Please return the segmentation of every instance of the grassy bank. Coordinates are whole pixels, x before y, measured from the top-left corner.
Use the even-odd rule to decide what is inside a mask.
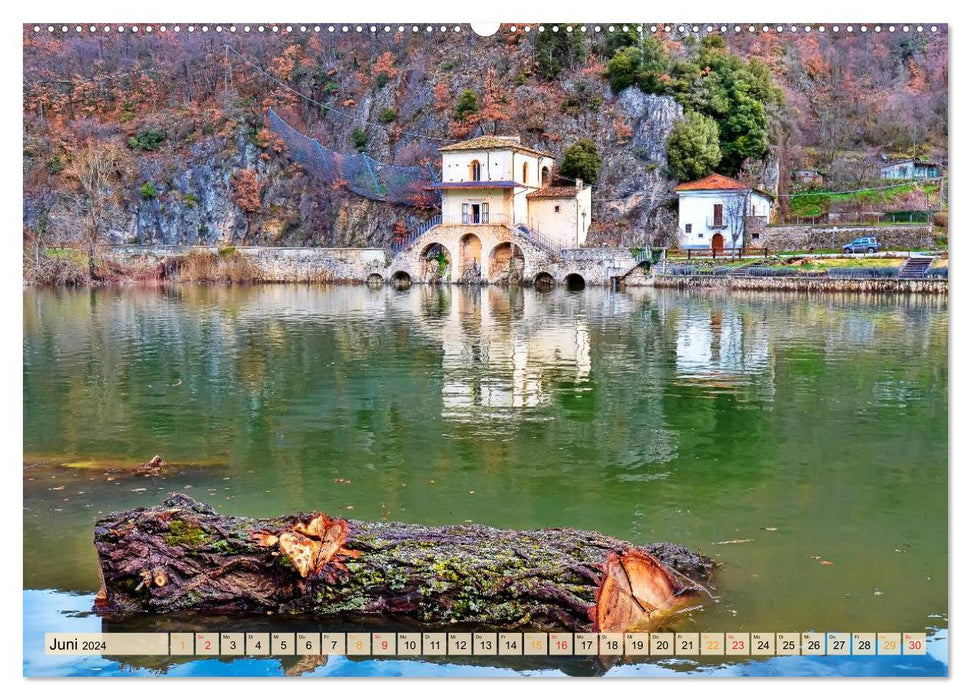
[[[198,251],[191,251],[182,258],[175,259],[171,262],[178,262],[173,271],[177,280],[182,282],[221,283],[250,284],[263,281],[261,270],[251,259],[247,258],[233,248],[220,248],[217,253]]]
[[[916,192],[924,200],[920,203],[931,209],[937,208],[939,202],[940,186],[936,181],[921,183],[908,182],[895,186],[887,187],[886,185],[850,192],[809,191],[804,193],[792,195],[790,199],[790,216],[801,218],[821,217],[831,211],[834,206],[844,207],[850,204],[853,208],[862,207],[872,211],[889,211],[915,208],[908,201]],[[894,225],[891,221],[887,225]]]

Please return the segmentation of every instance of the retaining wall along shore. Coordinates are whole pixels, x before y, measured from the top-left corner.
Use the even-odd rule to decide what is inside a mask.
[[[889,247],[902,248],[931,248],[934,244],[934,230],[932,225],[914,226],[869,226],[845,225],[795,226],[769,226],[752,245],[759,247],[768,247],[770,251],[803,250],[810,248],[821,249],[837,249],[859,237],[875,237],[885,249]]]
[[[747,290],[817,292],[908,293],[916,293],[946,295],[948,291],[948,281],[944,279],[908,279],[886,278],[860,279],[843,279],[800,277],[726,277],[668,275],[655,275],[651,281],[651,286],[662,288],[677,288],[681,289],[702,288],[717,288]]]
[[[618,278],[623,286],[647,286],[677,288],[718,288],[748,290],[926,293],[944,295],[948,294],[948,281],[944,279],[899,279],[895,278],[837,279],[822,277],[730,277],[701,275],[693,276],[654,274],[644,266],[638,266],[628,249],[591,248],[563,251],[560,259],[551,259],[532,272],[547,272],[559,284],[565,283],[567,275],[579,274],[589,286],[605,285]],[[379,275],[384,282],[390,278],[387,255],[383,249],[332,248],[237,247],[235,251],[257,267],[259,282],[309,282],[364,283],[373,275]],[[194,251],[216,255],[220,252],[216,246],[180,247],[156,246],[125,246],[112,248],[103,256],[121,266],[143,269],[185,256]],[[526,276],[524,282],[531,284],[534,278]]]
[[[237,247],[233,249],[256,266],[260,273],[259,280],[265,282],[365,282],[372,273],[384,276],[387,260],[385,250],[376,248],[258,247]],[[215,246],[118,246],[110,249],[104,257],[122,266],[138,266],[147,263],[161,263],[167,260],[184,257],[192,252],[218,254],[219,248]]]

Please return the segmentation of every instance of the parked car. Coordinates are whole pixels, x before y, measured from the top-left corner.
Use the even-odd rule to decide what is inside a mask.
[[[862,237],[856,239],[842,247],[843,253],[873,253],[878,251],[882,246],[875,237]]]

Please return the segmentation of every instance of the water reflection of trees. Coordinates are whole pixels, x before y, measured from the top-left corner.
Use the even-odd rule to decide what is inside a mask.
[[[357,507],[355,517],[459,521],[468,518],[510,526],[570,524],[632,537],[666,506],[702,501],[717,506],[731,500],[823,507],[835,488],[859,495],[861,507],[903,507],[928,495],[917,480],[946,478],[927,468],[946,460],[947,316],[940,300],[658,292],[575,294],[496,288],[414,287],[409,291],[279,285],[260,287],[179,287],[168,290],[26,291],[24,297],[24,442],[28,452],[114,456],[137,464],[158,453],[169,459],[223,456],[233,469],[228,509],[249,515],[274,515],[299,509]],[[95,513],[56,499],[60,512],[30,530],[46,553],[66,546],[56,529],[88,532]],[[861,489],[856,466],[882,460],[877,488]],[[225,487],[221,475],[192,477],[195,487]],[[126,488],[126,506],[158,500],[154,493],[135,494]],[[839,441],[834,461],[834,426],[847,426],[857,439]],[[77,558],[90,558],[90,544],[79,537]],[[337,476],[353,479],[354,487],[334,486]],[[98,507],[115,507],[108,490]],[[465,474],[480,494],[469,495]],[[826,476],[807,475],[808,464]]]

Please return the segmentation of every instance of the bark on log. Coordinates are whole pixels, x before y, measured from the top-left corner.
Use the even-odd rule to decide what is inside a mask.
[[[94,535],[103,585],[96,604],[101,610],[121,613],[199,610],[224,613],[253,612],[312,615],[353,620],[368,618],[405,620],[423,625],[463,624],[499,629],[554,629],[576,631],[624,631],[654,628],[669,612],[706,601],[713,562],[678,545],[662,543],[641,547],[597,533],[563,528],[528,531],[501,530],[480,525],[443,526],[334,520],[316,512],[262,520],[219,515],[210,507],[182,494],[173,494],[159,506],[109,514],[97,522]]]

